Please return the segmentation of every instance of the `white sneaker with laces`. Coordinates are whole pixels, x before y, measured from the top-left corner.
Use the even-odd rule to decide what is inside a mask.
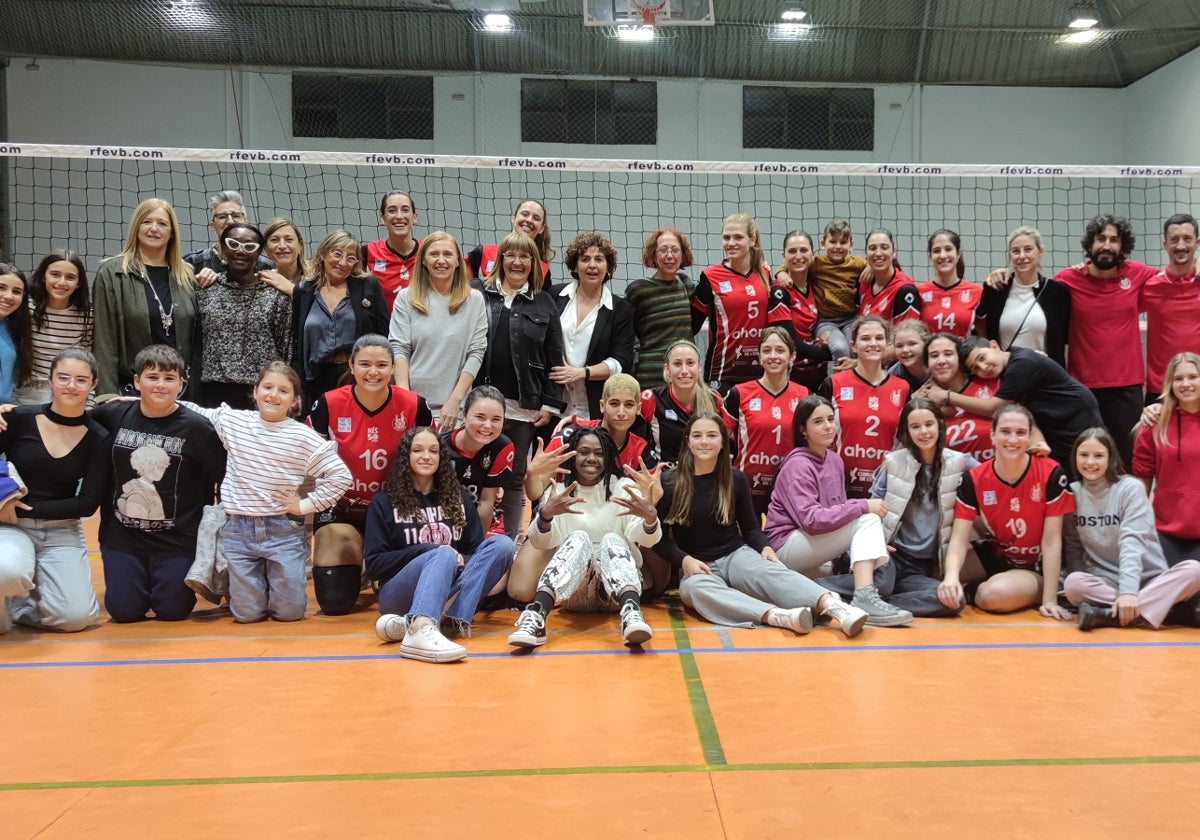
[[[469,655],[466,648],[445,638],[436,625],[428,624],[415,630],[410,629],[405,635],[400,648],[400,656],[433,663],[457,662]]]
[[[378,638],[386,642],[398,642],[403,640],[407,632],[407,620],[405,616],[393,614],[382,614],[377,621],[375,629]]]
[[[769,612],[767,618],[770,625],[788,629],[800,635],[808,634],[813,626],[813,616],[810,607],[799,607],[790,609],[775,608]]]
[[[834,594],[830,599],[822,613],[837,621],[842,632],[849,638],[853,638],[859,634],[866,623],[868,616],[866,612],[852,605],[846,603]]]

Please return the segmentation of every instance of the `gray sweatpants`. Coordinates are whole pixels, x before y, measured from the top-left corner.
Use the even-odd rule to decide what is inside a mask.
[[[642,584],[640,575],[629,547],[624,538],[614,534],[606,534],[597,545],[584,531],[574,531],[568,535],[556,550],[539,580],[538,589],[553,592],[557,606],[563,609],[582,612],[615,611],[618,607],[618,595],[631,590],[640,595]]]
[[[928,566],[898,550],[885,565],[877,567],[874,572],[873,582],[883,600],[900,609],[907,610],[917,617],[952,617],[958,615],[963,607],[952,609],[942,604],[937,595],[938,580],[930,576]],[[853,574],[843,574],[820,578],[820,583],[847,601],[852,600],[855,588]]]
[[[788,609],[805,606],[815,609],[818,601],[829,591],[801,574],[778,563],[770,562],[748,546],[743,546],[732,553],[707,564],[713,574],[693,575],[683,578],[679,588],[681,600],[710,623],[747,628],[761,626],[763,616],[772,608]]]

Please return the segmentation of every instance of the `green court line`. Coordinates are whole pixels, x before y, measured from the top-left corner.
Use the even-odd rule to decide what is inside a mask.
[[[1007,767],[1056,767],[1200,764],[1200,755],[1168,755],[1164,756],[1119,756],[908,761],[744,763],[740,764],[598,766],[592,767],[512,768],[379,773],[136,779],[0,783],[0,792],[78,789],[105,789],[272,784],[292,784],[490,778],[575,776],[580,775],[632,775],[665,773],[842,771],[847,770],[897,770],[1002,768]]]
[[[679,657],[692,713],[706,764],[715,767],[726,766],[727,762],[715,722],[698,669],[694,654],[688,650],[691,646],[686,627],[683,620],[682,609],[678,601],[669,605],[669,617],[676,647],[680,650]]]

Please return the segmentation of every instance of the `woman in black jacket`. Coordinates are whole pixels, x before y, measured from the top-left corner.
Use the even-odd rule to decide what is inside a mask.
[[[632,370],[634,351],[633,308],[628,302],[613,293],[607,283],[613,276],[617,263],[616,251],[607,237],[595,232],[586,232],[578,235],[566,249],[565,264],[576,281],[551,288],[550,293],[559,311],[563,340],[563,364],[550,370],[550,378],[564,387],[568,413],[580,418],[600,419],[600,403],[604,382],[607,377]]]
[[[510,233],[499,245],[495,265],[485,281],[473,280],[471,284],[484,293],[488,324],[488,344],[480,374],[483,382],[499,389],[505,398],[505,418],[503,431],[514,443],[514,462],[503,489],[501,504],[506,534],[514,538],[521,528],[524,499],[523,481],[530,447],[539,427],[545,426],[564,409],[563,387],[549,378],[549,370],[562,365],[562,340],[558,310],[549,294],[543,290],[544,280],[536,243],[522,233]]]
[[[1041,235],[1036,228],[1021,225],[1011,233],[1008,242],[1008,255],[1011,271],[994,271],[984,286],[981,302],[977,310],[977,332],[984,337],[997,342],[1001,349],[1007,351],[1015,347],[1022,347],[1043,353],[1064,368],[1071,307],[1070,291],[1066,286],[1041,274],[1040,261],[1045,252]]]
[[[361,269],[359,243],[345,230],[334,230],[318,245],[307,276],[296,286],[292,299],[293,364],[304,384],[304,412],[318,396],[337,387],[342,376],[347,373],[349,353],[358,337],[370,333],[387,335],[389,315],[378,280]]]

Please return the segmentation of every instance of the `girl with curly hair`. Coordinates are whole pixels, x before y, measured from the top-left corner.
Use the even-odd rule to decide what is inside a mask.
[[[449,457],[444,457],[437,433],[427,427],[417,427],[403,435],[382,490],[374,496],[368,508],[364,544],[364,558],[368,576],[379,582],[379,609],[382,614],[376,625],[377,634],[383,641],[401,641],[400,656],[435,663],[459,661],[467,656],[467,649],[443,635],[442,626],[452,635],[470,635],[471,621],[481,597],[503,589],[505,575],[513,559],[514,543],[505,535],[485,538],[474,502],[460,485]]]

